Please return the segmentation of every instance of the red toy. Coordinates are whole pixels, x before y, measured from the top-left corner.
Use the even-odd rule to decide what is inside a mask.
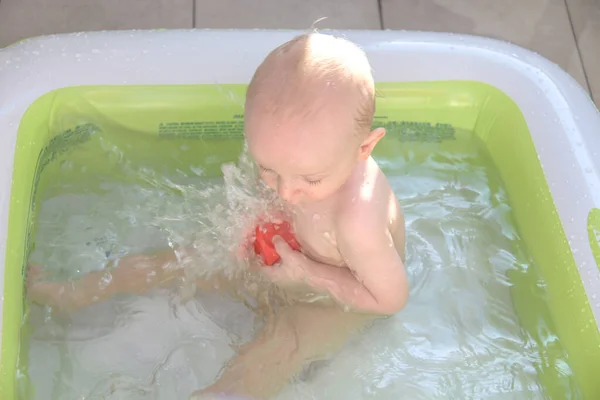
[[[257,226],[255,231],[256,237],[254,244],[254,248],[255,252],[258,256],[262,256],[263,261],[266,266],[271,266],[281,259],[276,251],[273,242],[273,236],[279,236],[286,241],[291,248],[296,251],[300,251],[300,246],[295,237],[291,231],[291,226],[287,221],[280,224],[270,223],[265,223]]]

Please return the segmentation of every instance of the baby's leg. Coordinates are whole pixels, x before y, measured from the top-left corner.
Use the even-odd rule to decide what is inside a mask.
[[[368,315],[345,312],[336,307],[301,303],[288,306],[271,315],[263,329],[255,340],[241,348],[237,356],[229,362],[216,383],[195,394],[202,398],[208,394],[244,395],[254,399],[263,399],[273,397],[286,386],[292,377],[300,373],[308,362],[328,358],[340,350],[350,336],[364,327],[373,317]]]
[[[154,288],[173,286],[177,281],[187,279],[184,269],[172,250],[168,250],[149,255],[129,255],[120,260],[117,266],[99,271],[93,271],[78,279],[61,282],[43,280],[43,271],[41,267],[34,265],[29,266],[27,278],[27,296],[30,301],[52,307],[55,311],[69,313],[107,299],[118,293],[126,293],[143,294]],[[232,280],[220,270],[213,273],[195,277],[194,282],[197,289],[203,291],[215,291],[220,290],[235,293]]]

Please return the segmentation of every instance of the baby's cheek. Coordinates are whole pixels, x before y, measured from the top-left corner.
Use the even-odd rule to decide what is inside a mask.
[[[308,188],[306,192],[309,196],[311,198],[315,200],[321,200],[326,198],[332,195],[332,194],[336,192],[328,185],[319,185],[319,186]]]

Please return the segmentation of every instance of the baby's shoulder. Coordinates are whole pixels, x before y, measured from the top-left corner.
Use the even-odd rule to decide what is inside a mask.
[[[339,202],[339,206],[336,212],[338,225],[348,228],[348,224],[356,225],[365,227],[375,225],[388,224],[390,217],[390,211],[397,203],[396,197],[392,190],[388,180],[374,160],[370,159],[362,166],[362,170],[358,171],[353,180],[343,192]]]

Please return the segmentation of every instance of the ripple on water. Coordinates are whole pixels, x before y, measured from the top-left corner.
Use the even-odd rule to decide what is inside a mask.
[[[353,340],[337,357],[311,370],[310,379],[298,380],[281,394],[278,399],[428,399],[471,398],[544,399],[536,369],[545,361],[545,349],[524,332],[513,309],[510,294],[512,283],[506,273],[529,270],[530,262],[511,219],[509,202],[499,179],[481,155],[432,155],[421,162],[409,159],[387,159],[382,163],[406,214],[407,234],[406,264],[411,288],[410,302],[401,314],[376,322],[372,328]],[[34,330],[29,353],[29,371],[39,393],[53,393],[53,398],[72,399],[93,395],[99,398],[156,399],[185,399],[192,390],[212,383],[222,364],[234,354],[230,343],[240,344],[250,339],[255,329],[252,313],[241,304],[221,296],[197,295],[191,302],[182,302],[177,293],[158,291],[144,297],[123,296],[95,306],[68,321],[49,317],[41,308],[33,308],[31,320]],[[168,179],[151,170],[136,171],[140,184],[105,183],[97,193],[67,194],[48,199],[41,207],[34,261],[48,266],[59,277],[72,276],[74,267],[83,273],[105,266],[110,259],[172,244],[194,245],[203,269],[223,268],[233,243],[240,239],[244,221],[259,212],[264,204],[255,200],[260,185],[249,182],[250,162],[242,160],[241,167],[225,166],[226,181],[198,177],[200,173]],[[563,354],[557,356],[566,391],[576,391]],[[542,284],[538,294],[544,296]]]

